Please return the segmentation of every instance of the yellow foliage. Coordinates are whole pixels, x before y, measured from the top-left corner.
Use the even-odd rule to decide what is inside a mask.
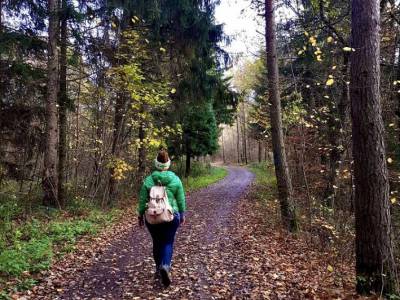
[[[317,42],[316,37],[315,36],[311,36],[309,39],[309,43],[310,42],[312,46],[316,46]]]
[[[348,52],[353,51],[354,53],[355,49],[354,48],[348,47],[343,47],[343,51]]]
[[[326,85],[329,86],[333,85],[334,83],[334,79],[333,78],[329,78],[326,82]]]

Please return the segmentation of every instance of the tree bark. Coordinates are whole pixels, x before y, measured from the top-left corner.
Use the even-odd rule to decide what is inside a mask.
[[[244,101],[242,105],[243,111],[243,121],[242,125],[243,137],[243,142],[242,140],[243,146],[243,153],[244,161],[247,166],[248,162],[247,147],[247,140],[246,123],[246,111]]]
[[[111,155],[113,159],[117,158],[119,155],[120,145],[120,141],[123,134],[122,130],[123,128],[123,118],[125,103],[125,99],[123,95],[118,94],[116,99],[115,108],[114,118],[113,133],[113,137]],[[111,175],[114,174],[114,169],[112,168],[110,169],[109,186],[108,203],[109,205],[115,200],[116,196],[116,190],[117,180]]]
[[[394,90],[395,96],[397,99],[397,110],[396,114],[398,119],[397,126],[399,130],[398,136],[398,140],[400,144],[400,93]],[[400,55],[399,56],[397,60],[397,65],[396,80],[399,81],[400,81]],[[398,40],[398,50],[400,54],[400,36],[400,34],[399,33]],[[396,87],[400,86],[400,83],[398,83]]]
[[[241,163],[240,148],[240,139],[239,122],[239,114],[237,114],[236,121],[237,137],[237,161],[239,165]]]
[[[272,144],[273,148],[275,169],[283,224],[287,227],[289,231],[296,231],[298,228],[295,211],[293,203],[293,193],[290,175],[286,157],[285,148],[283,137],[281,110],[281,104],[279,92],[279,80],[277,56],[276,43],[276,28],[274,12],[275,10],[275,0],[265,0],[265,32],[267,56],[267,73],[269,100],[271,104],[270,109],[270,113],[272,137]]]
[[[143,120],[142,120],[139,127],[138,138],[139,138],[140,146],[138,152],[138,176],[140,180],[140,181],[144,178],[146,169],[146,150],[144,145],[145,135],[144,124]]]
[[[350,89],[353,138],[353,151],[355,178],[355,217],[356,239],[356,260],[357,292],[362,293],[392,293],[395,287],[394,282],[395,270],[392,252],[390,208],[389,203],[389,184],[385,153],[384,136],[384,127],[382,117],[380,97],[380,16],[378,0],[352,0],[352,47],[356,50],[351,56],[351,85]]]
[[[58,83],[58,54],[57,50],[58,28],[59,21],[58,14],[58,0],[48,0],[49,21],[48,30],[48,53],[47,76],[47,90],[45,110],[46,114],[45,144],[44,159],[44,166],[42,184],[43,191],[44,193],[43,204],[49,206],[60,206],[58,199],[58,183],[57,168],[58,124],[57,105]]]
[[[68,102],[67,93],[67,31],[67,0],[62,0],[62,5],[61,9],[62,13],[60,32],[60,77],[59,81],[60,85],[59,92],[59,141],[58,164],[58,195],[60,204],[62,207],[65,203],[65,191],[64,187],[65,179],[65,168],[67,148],[67,100]]]
[[[186,155],[185,172],[185,177],[188,177],[190,175],[191,167],[191,159],[190,142],[189,137],[186,136],[185,138],[186,148]]]
[[[224,137],[224,129],[222,129],[221,136],[222,152],[223,163],[225,164],[226,162],[225,152]]]

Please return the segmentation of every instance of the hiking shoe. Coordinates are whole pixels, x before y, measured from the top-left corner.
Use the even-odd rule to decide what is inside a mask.
[[[160,271],[161,270],[157,269],[154,274],[154,279],[157,280],[161,279],[161,276]]]
[[[160,269],[161,280],[164,287],[168,287],[171,283],[170,275],[168,269],[166,267],[162,266]]]

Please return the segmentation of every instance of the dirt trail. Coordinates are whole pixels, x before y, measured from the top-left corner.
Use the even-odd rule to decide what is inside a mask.
[[[253,179],[253,174],[242,168],[230,167],[228,176],[219,182],[199,191],[191,193],[187,200],[188,207],[186,224],[180,228],[178,232],[173,263],[173,284],[170,289],[162,290],[153,280],[153,271],[154,267],[151,255],[151,240],[147,230],[136,228],[120,238],[101,255],[93,266],[81,274],[78,274],[69,287],[64,287],[65,293],[59,296],[58,299],[129,299],[137,297],[148,299],[160,293],[160,297],[174,294],[181,297],[185,294],[190,298],[209,298],[206,287],[213,278],[209,271],[211,263],[209,259],[217,244],[222,247],[230,242],[228,231],[231,223],[231,219],[235,216],[235,208]]]
[[[179,229],[174,253],[172,275],[173,283],[168,289],[164,289],[153,279],[154,265],[151,255],[151,240],[147,230],[138,228],[129,212],[118,228],[112,228],[113,238],[108,238],[102,234],[93,241],[94,246],[85,244],[73,255],[56,264],[50,271],[46,281],[42,282],[26,299],[201,299],[356,299],[354,292],[354,277],[352,264],[338,264],[330,260],[332,252],[319,250],[306,243],[305,239],[289,234],[276,226],[275,219],[279,219],[278,204],[271,200],[268,204],[252,199],[255,191],[250,187],[254,177],[252,173],[243,168],[229,166],[229,173],[227,177],[215,184],[191,194],[188,198],[187,223]]]

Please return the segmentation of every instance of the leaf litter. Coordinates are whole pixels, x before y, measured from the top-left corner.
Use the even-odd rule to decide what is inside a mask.
[[[151,241],[148,232],[136,226],[136,216],[134,210],[127,210],[120,221],[96,237],[84,239],[78,243],[76,251],[55,263],[49,271],[43,272],[37,278],[40,282],[30,291],[14,294],[13,299],[226,299],[362,299],[354,293],[354,274],[352,265],[330,265],[330,253],[313,250],[300,236],[291,235],[271,224],[270,220],[275,211],[251,197],[254,190],[252,183],[254,175],[243,168],[231,167],[226,178],[215,184],[189,195],[188,201],[187,223],[179,229],[175,246],[172,273],[172,285],[167,289],[163,289],[159,282],[154,280],[154,264],[151,255]]]

